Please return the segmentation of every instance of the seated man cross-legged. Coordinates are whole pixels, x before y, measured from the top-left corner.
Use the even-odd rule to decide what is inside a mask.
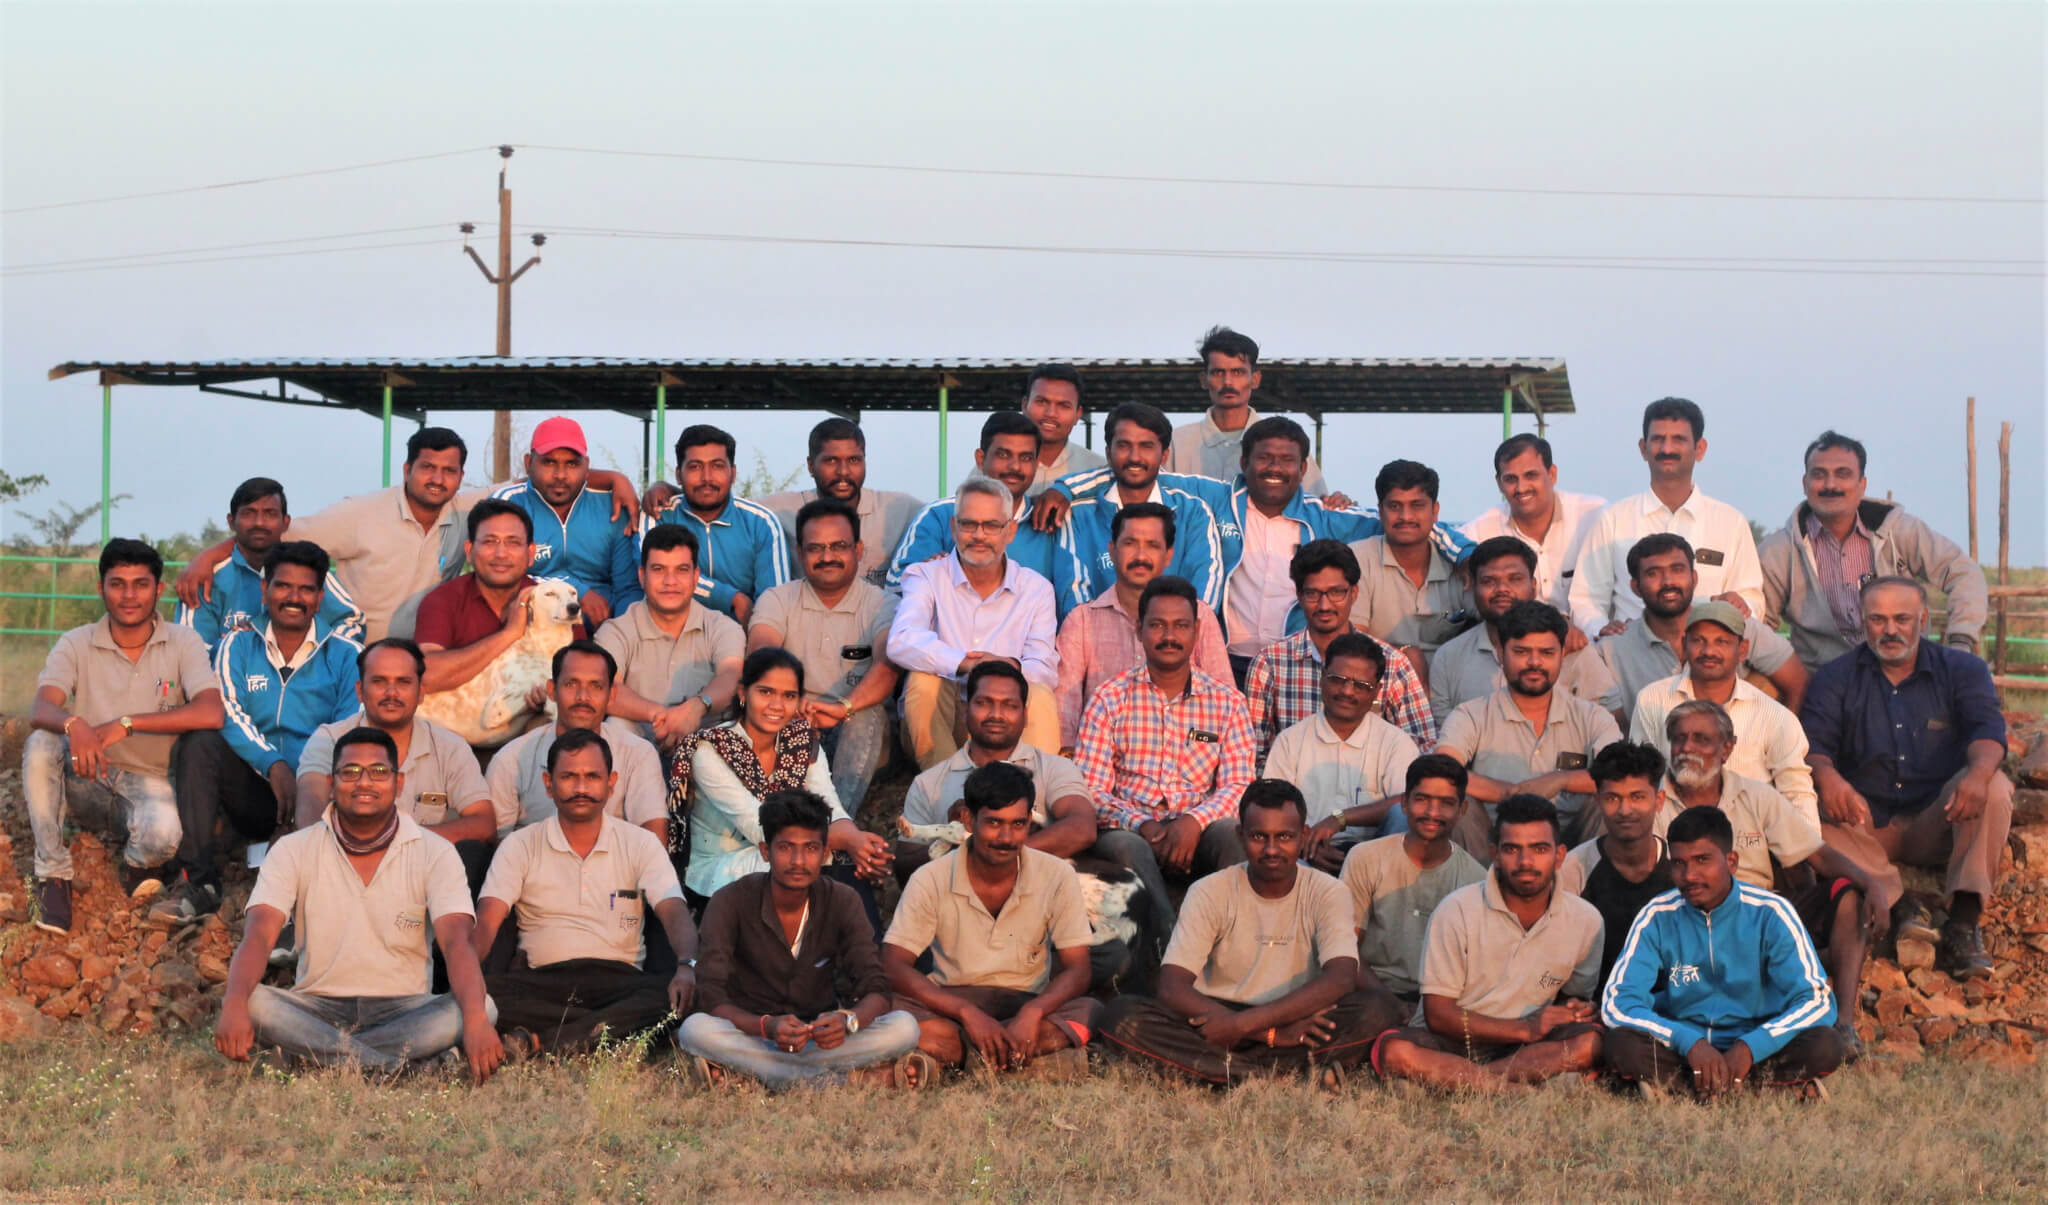
[[[1671,821],[1667,833],[1675,889],[1654,898],[1637,916],[1601,1000],[1608,1064],[1616,1075],[1661,1089],[1687,1085],[1702,1098],[1743,1086],[1804,1084],[1824,1077],[1841,1064],[1844,1044],[1834,1026],[1836,1004],[1805,928],[1789,903],[1773,893],[1735,880],[1734,828],[1721,808],[1692,806]]]
[[[1497,853],[1492,872],[1484,881],[1455,891],[1438,907],[1429,924],[1421,975],[1422,1006],[1409,1027],[1383,1034],[1373,1053],[1373,1066],[1383,1077],[1410,1079],[1438,1088],[1493,1090],[1590,1070],[1599,1063],[1602,1041],[1591,998],[1597,988],[1602,939],[1601,916],[1589,903],[1556,887],[1556,870],[1562,855],[1558,810],[1541,796],[1515,794],[1500,802],[1490,834]]]
[[[675,1039],[700,1078],[720,1082],[728,1071],[749,1075],[772,1089],[839,1081],[919,1088],[936,1087],[938,1066],[918,1051],[919,1021],[908,1012],[890,1009],[889,982],[880,962],[873,928],[856,891],[824,874],[832,814],[824,800],[805,790],[771,792],[760,808],[761,855],[768,869],[745,875],[714,893],[705,910],[699,966],[699,1011],[685,1020]]]
[[[519,959],[514,969],[486,974],[486,984],[499,1009],[498,1022],[517,1054],[584,1052],[609,1039],[626,1039],[688,1013],[695,988],[694,964],[697,940],[677,877],[662,841],[644,828],[604,814],[616,778],[609,743],[590,729],[571,729],[553,742],[546,754],[545,782],[556,812],[542,822],[516,830],[499,846],[479,898],[475,945],[479,958],[487,958],[506,919],[516,912]],[[645,970],[644,916],[649,907],[662,924],[677,965],[672,976]]]
[[[1464,795],[1469,776],[1463,765],[1446,755],[1429,753],[1406,766],[1404,804],[1408,829],[1353,846],[1343,861],[1340,879],[1350,893],[1358,935],[1361,986],[1386,988],[1412,1008],[1419,1001],[1424,943],[1431,916],[1452,892],[1483,881],[1488,871],[1451,838],[1463,810],[1470,805]]]
[[[1098,1002],[1083,995],[1090,981],[1090,928],[1077,874],[1064,860],[1028,847],[1033,790],[1027,773],[1004,762],[981,767],[968,777],[964,798],[970,829],[967,843],[917,870],[905,887],[883,945],[882,960],[899,1007],[919,1019],[919,1049],[944,1065],[958,1066],[971,1057],[993,1071],[1039,1070],[1057,1077],[1082,1074]],[[934,968],[927,977],[914,963],[929,950]]]
[[[1343,1071],[1364,1061],[1377,1035],[1399,1023],[1405,1009],[1383,988],[1359,984],[1355,927],[1346,891],[1335,879],[1300,862],[1307,806],[1299,789],[1278,779],[1259,779],[1243,791],[1238,819],[1249,860],[1208,875],[1190,888],[1161,969],[1157,998],[1121,995],[1104,1010],[1101,1029],[1110,1050],[1211,1084],[1226,1085],[1261,1072],[1315,1073],[1319,1087],[1341,1087]]]
[[[385,732],[363,727],[345,734],[334,744],[333,803],[321,822],[277,839],[268,852],[247,905],[246,931],[231,961],[214,1040],[221,1055],[242,1062],[260,1045],[315,1064],[353,1064],[382,1073],[407,1070],[460,1045],[474,1078],[481,1083],[500,1064],[504,1051],[494,1027],[495,1015],[472,944],[475,917],[460,862],[452,845],[398,812],[395,799],[403,787],[394,741]],[[274,943],[288,921],[295,921],[299,942],[296,981],[288,991],[261,984]],[[429,929],[445,960],[451,994],[429,994]]]

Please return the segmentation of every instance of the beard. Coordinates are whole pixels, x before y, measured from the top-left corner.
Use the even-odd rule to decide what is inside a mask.
[[[1695,789],[1712,784],[1719,779],[1722,768],[1720,764],[1711,764],[1700,758],[1692,755],[1681,755],[1673,758],[1670,767],[1670,774],[1674,782],[1684,789]]]

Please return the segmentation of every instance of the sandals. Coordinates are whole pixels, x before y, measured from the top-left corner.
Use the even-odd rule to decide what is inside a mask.
[[[895,1088],[911,1091],[923,1091],[937,1089],[942,1072],[939,1063],[933,1056],[921,1050],[913,1050],[907,1054],[897,1059],[892,1066],[892,1081]]]

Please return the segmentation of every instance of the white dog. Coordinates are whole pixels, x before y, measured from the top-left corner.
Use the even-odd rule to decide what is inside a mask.
[[[549,682],[554,652],[571,642],[580,611],[577,590],[569,582],[543,578],[528,596],[531,612],[526,631],[520,639],[466,683],[454,689],[425,696],[418,714],[453,731],[474,746],[495,748],[525,730],[527,718],[535,714],[528,697]],[[551,702],[544,711],[552,714]]]

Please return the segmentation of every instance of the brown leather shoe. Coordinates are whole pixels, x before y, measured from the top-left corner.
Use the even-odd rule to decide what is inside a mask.
[[[1894,940],[1919,940],[1933,944],[1940,941],[1940,936],[1933,926],[1932,914],[1926,904],[1916,897],[1908,895],[1901,897],[1891,908],[1891,930]]]
[[[1993,960],[1984,949],[1978,927],[1973,925],[1960,925],[1952,922],[1944,926],[1937,950],[1937,967],[1958,980],[1988,977],[1993,970]]]

